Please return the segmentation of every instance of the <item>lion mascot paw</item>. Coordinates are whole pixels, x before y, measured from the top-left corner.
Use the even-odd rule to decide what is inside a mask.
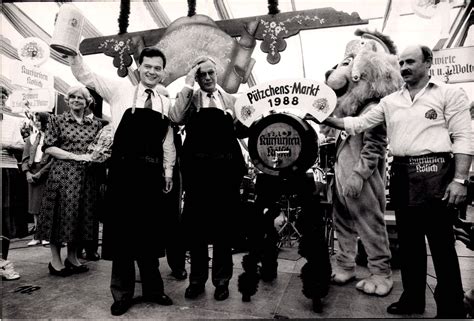
[[[387,276],[382,276],[373,274],[366,278],[360,281],[356,284],[356,288],[361,291],[367,294],[375,295],[380,296],[385,296],[389,294],[393,286],[393,281],[391,275]]]
[[[333,268],[333,272],[331,276],[331,282],[335,284],[342,285],[346,284],[355,279],[356,276],[355,269],[343,269],[337,265]]]

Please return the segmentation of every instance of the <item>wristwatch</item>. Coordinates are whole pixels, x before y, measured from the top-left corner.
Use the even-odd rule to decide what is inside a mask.
[[[454,178],[453,181],[463,185],[464,186],[468,186],[469,184],[469,180],[465,179]]]

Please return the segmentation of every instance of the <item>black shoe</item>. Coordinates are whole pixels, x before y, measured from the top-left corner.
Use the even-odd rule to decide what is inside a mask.
[[[312,300],[312,308],[315,313],[322,313],[323,309],[323,307],[321,299],[318,297],[313,297]]]
[[[205,287],[201,285],[191,284],[190,284],[186,290],[185,293],[185,298],[192,299],[196,298],[199,295],[204,292],[205,288]]]
[[[48,266],[49,272],[52,275],[64,277],[70,276],[72,274],[70,270],[71,269],[66,268],[60,269],[62,270],[57,270],[52,266],[51,261]]]
[[[400,303],[400,301],[393,303],[387,308],[387,312],[391,314],[423,314],[425,309],[424,307],[417,307],[409,305],[404,303]]]
[[[111,307],[111,314],[115,316],[123,315],[123,314],[127,312],[130,307],[132,306],[132,302],[129,300],[120,300],[114,302]]]
[[[147,302],[151,302],[158,303],[158,304],[166,306],[173,305],[173,301],[165,294],[163,293],[161,294],[155,295],[151,295],[143,296],[143,301]]]
[[[91,261],[96,261],[100,260],[100,255],[96,252],[86,252],[86,254],[82,257],[86,260]]]
[[[83,273],[89,271],[89,269],[86,265],[82,265],[82,264],[78,266],[74,265],[67,259],[65,259],[64,264],[66,268],[67,269],[71,271],[71,274],[76,274]]]
[[[228,298],[229,296],[229,291],[227,286],[217,286],[215,290],[214,295],[215,300],[220,301],[222,301]]]
[[[171,276],[178,280],[183,280],[187,279],[187,271],[184,269],[180,270],[174,270],[171,272]]]

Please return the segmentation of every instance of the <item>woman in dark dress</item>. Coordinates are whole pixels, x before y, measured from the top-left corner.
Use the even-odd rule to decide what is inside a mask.
[[[80,242],[92,240],[97,227],[97,222],[94,218],[94,209],[96,205],[98,194],[98,182],[94,176],[91,164],[91,155],[87,153],[87,147],[94,139],[101,128],[101,123],[85,116],[84,111],[93,100],[87,88],[79,86],[70,88],[66,96],[66,102],[71,110],[60,115],[52,117],[46,130],[43,148],[44,152],[55,158],[49,175],[41,204],[36,238],[50,241],[52,259],[48,267],[51,275],[66,276],[75,273],[87,272],[88,268],[80,263],[77,257],[77,247]],[[60,252],[62,242],[67,242],[67,256],[63,265]]]

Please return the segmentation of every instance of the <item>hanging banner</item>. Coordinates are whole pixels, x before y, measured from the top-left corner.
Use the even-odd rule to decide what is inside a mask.
[[[39,68],[30,65],[22,62],[14,61],[10,70],[10,75],[12,83],[24,87],[35,89],[35,88],[52,89],[54,88],[54,78],[51,73]]]
[[[433,63],[430,70],[430,75],[448,83],[474,82],[474,63],[473,59],[474,55],[474,47],[460,47],[445,49],[433,52]]]
[[[55,95],[55,91],[48,89],[33,89],[29,90],[17,90],[13,91],[11,95],[9,100],[12,111],[19,113],[27,111],[34,112],[50,112],[54,109]]]
[[[304,116],[308,113],[314,117],[319,121],[326,119],[333,111],[336,105],[337,98],[333,90],[323,83],[314,81],[309,79],[283,79],[260,84],[250,88],[239,97],[235,104],[236,116],[242,123],[248,127],[256,120],[265,115],[274,112],[292,112],[296,115]]]
[[[42,39],[34,37],[28,37],[21,40],[18,47],[18,55],[20,59],[25,63],[29,65],[35,66],[39,66],[46,62],[49,59],[50,53],[49,47]]]

